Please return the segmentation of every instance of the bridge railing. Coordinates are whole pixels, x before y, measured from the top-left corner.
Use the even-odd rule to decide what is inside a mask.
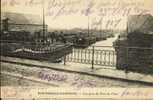
[[[116,47],[108,46],[91,46],[91,47],[80,49],[82,48],[73,48],[72,53],[68,54],[65,58],[65,63],[68,62],[72,62],[86,64],[90,64],[92,67],[93,70],[94,66],[95,65],[99,65],[107,67],[116,67],[118,69],[136,68],[137,69],[139,67],[139,68],[143,66],[148,66],[147,68],[151,67],[152,69],[153,63],[153,48],[149,47],[150,48],[142,47],[134,47],[120,46]],[[137,67],[134,66],[139,66]]]
[[[103,47],[91,46],[93,47],[83,49],[73,48],[72,53],[66,56],[66,62],[73,62],[85,64],[90,64],[92,65],[92,69],[94,65],[98,65],[107,66],[115,67],[116,65],[116,53],[114,49],[112,48],[114,47]]]

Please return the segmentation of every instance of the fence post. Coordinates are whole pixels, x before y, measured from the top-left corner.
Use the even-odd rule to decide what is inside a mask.
[[[128,64],[129,66],[128,62],[129,63],[128,59],[129,55],[129,47],[126,47],[126,64],[125,69],[125,73],[128,73],[128,66],[129,68]]]
[[[66,55],[64,55],[64,65],[66,65]]]
[[[92,69],[94,69],[94,45],[92,48]]]

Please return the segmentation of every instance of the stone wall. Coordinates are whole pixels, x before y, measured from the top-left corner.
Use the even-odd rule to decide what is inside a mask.
[[[140,70],[144,71],[146,70],[150,72],[150,71],[153,72],[153,36],[152,32],[150,35],[149,32],[147,33],[135,32],[128,35],[128,37],[127,42],[129,47],[137,47],[135,48],[129,48],[128,57],[128,61],[129,69],[136,70]]]
[[[121,37],[123,39],[121,39],[122,41],[121,42],[119,38],[116,41],[115,49],[117,53],[117,63],[116,65],[117,69],[126,69],[134,71],[150,73],[150,72],[153,73],[153,19],[152,15],[148,14],[144,15],[133,15],[128,17],[127,22],[127,31],[125,36]]]
[[[153,73],[153,34],[138,32],[134,32],[129,34],[128,33],[127,39],[120,41],[121,40],[116,41],[116,45],[115,49],[117,53],[117,66],[116,64],[117,69],[127,69],[133,71],[144,72],[149,73]]]

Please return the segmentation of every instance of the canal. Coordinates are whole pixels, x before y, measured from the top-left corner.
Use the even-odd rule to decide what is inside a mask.
[[[119,34],[120,33],[116,33],[114,37],[108,38],[106,39],[108,40],[105,40],[99,41],[91,45],[89,48],[91,48],[91,46],[95,46],[97,50],[98,49],[102,49],[101,50],[105,49],[105,46],[113,46],[113,43],[117,38]],[[110,49],[115,50],[113,48]],[[108,49],[107,47],[106,49]],[[97,46],[99,47],[96,47]],[[101,47],[100,48],[100,46],[101,46]]]

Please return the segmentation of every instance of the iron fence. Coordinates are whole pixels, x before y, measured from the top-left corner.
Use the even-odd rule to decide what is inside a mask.
[[[95,46],[90,47],[92,48],[80,49],[73,48],[72,53],[66,56],[66,62],[73,62],[87,64],[92,64],[92,69],[93,67],[93,65],[97,65],[108,66],[115,67],[116,65],[116,53],[114,49],[113,48],[112,46],[111,49],[106,47],[101,47],[101,49],[97,49],[97,47]]]
[[[127,47],[121,46],[117,47],[105,46],[93,46],[89,48],[80,49],[76,48],[73,48],[72,53],[68,54],[65,58],[64,63],[67,62],[72,62],[86,64],[91,64],[93,70],[94,65],[99,65],[103,66],[116,67],[118,69],[125,69],[130,68],[134,69],[135,68],[137,69],[141,67],[147,66],[147,68],[152,68],[153,64],[153,48],[137,47]]]

